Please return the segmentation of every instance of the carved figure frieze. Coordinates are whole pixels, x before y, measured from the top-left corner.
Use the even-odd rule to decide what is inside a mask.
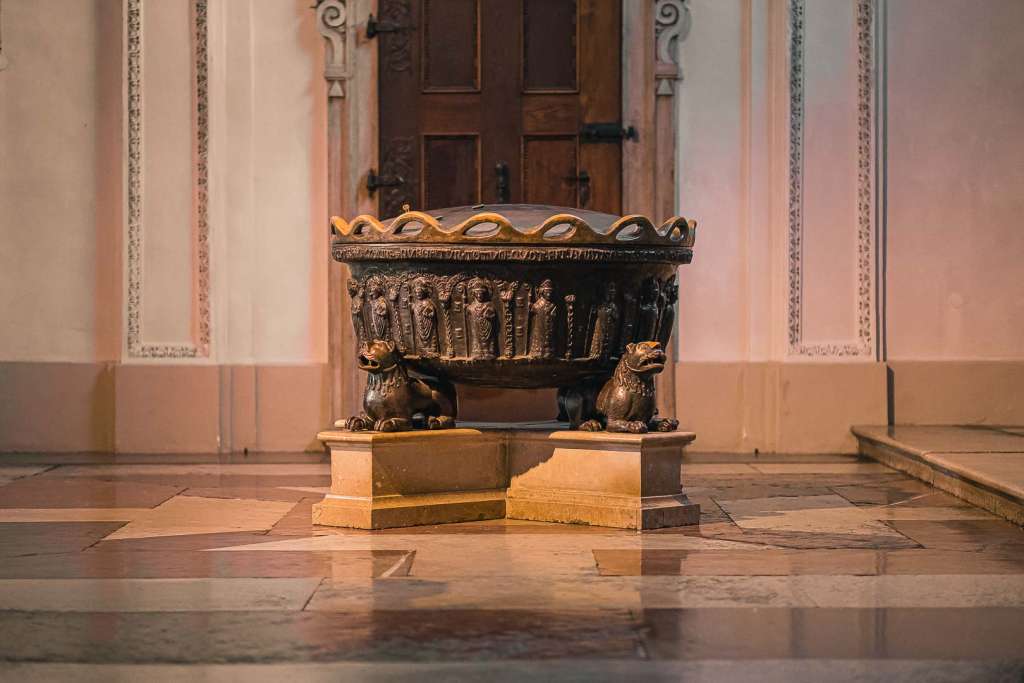
[[[353,328],[360,348],[377,339],[394,341],[397,349],[405,355],[486,360],[524,358],[542,360],[585,360],[603,363],[620,358],[627,344],[647,337],[666,345],[674,325],[678,287],[673,276],[663,281],[654,277],[621,281],[610,280],[595,288],[587,284],[561,295],[559,304],[551,277],[536,283],[505,280],[486,272],[469,271],[446,275],[421,271],[400,277],[373,270],[348,282]]]

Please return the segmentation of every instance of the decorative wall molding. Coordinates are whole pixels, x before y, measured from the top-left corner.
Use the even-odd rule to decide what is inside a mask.
[[[656,80],[656,95],[661,96],[669,96],[674,94],[674,81],[683,80],[683,74],[680,65],[679,46],[689,33],[691,25],[690,7],[687,0],[656,0],[655,9],[655,34],[656,56],[655,76]]]
[[[127,35],[127,153],[128,237],[127,241],[128,281],[127,306],[127,356],[135,358],[189,358],[209,356],[211,335],[209,227],[208,218],[208,150],[209,136],[207,18],[208,0],[195,0],[192,10],[193,34],[194,122],[193,176],[194,256],[196,263],[194,274],[198,334],[194,344],[165,344],[144,342],[141,322],[143,299],[143,241],[142,208],[144,187],[143,168],[143,59],[142,0],[127,0],[126,11]]]
[[[318,0],[316,7],[316,17],[318,32],[326,40],[325,67],[324,76],[328,84],[328,97],[345,97],[345,82],[350,78],[348,46],[348,15],[347,0]]]
[[[805,97],[804,84],[805,0],[790,0],[788,21],[789,37],[789,161],[788,234],[788,355],[800,357],[875,357],[875,279],[874,270],[876,227],[874,212],[874,99],[875,95],[874,62],[874,30],[875,0],[858,0],[856,14],[857,74],[857,250],[856,339],[847,342],[825,343],[808,343],[803,337],[803,238],[804,112]]]
[[[2,11],[2,1],[0,1],[0,71],[4,70],[8,66],[8,61],[3,51],[3,44],[2,40],[3,36]]]

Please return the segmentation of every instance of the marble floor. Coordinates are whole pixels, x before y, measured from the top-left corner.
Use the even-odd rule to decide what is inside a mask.
[[[0,473],[0,681],[148,681],[460,680],[957,681],[1024,681],[1024,530],[876,462],[845,456],[762,457],[687,455],[682,481],[703,512],[701,526],[639,533],[506,520],[372,532],[312,527],[311,507],[329,487],[329,467],[321,457],[297,455],[247,458],[188,457],[103,459],[93,456],[3,456]]]

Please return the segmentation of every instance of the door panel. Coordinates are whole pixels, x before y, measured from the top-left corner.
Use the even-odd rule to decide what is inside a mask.
[[[561,206],[576,206],[578,202],[578,189],[577,182],[571,179],[577,177],[577,142],[575,136],[527,136],[524,141],[523,158],[523,182],[524,188],[523,199],[524,203],[547,204]]]
[[[577,88],[577,0],[523,0],[522,26],[523,38],[522,55],[524,92],[565,91],[575,92]]]
[[[479,42],[478,37],[479,4],[476,0],[423,0],[422,81],[423,91],[478,91]]]
[[[423,156],[423,183],[424,195],[422,205],[435,208],[473,204],[479,195],[478,135],[450,136],[426,135],[424,139]]]
[[[580,140],[583,124],[618,122],[621,115],[621,4],[613,0],[379,0],[380,22],[389,22],[388,31],[379,33],[380,176],[385,183],[402,181],[397,187],[382,186],[378,193],[381,218],[396,215],[406,203],[418,209],[499,201],[496,166],[503,163],[507,201],[579,206],[618,213],[621,206],[621,140],[593,143]],[[585,192],[574,178],[589,176]]]

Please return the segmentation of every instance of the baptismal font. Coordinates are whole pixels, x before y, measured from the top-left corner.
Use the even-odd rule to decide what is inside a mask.
[[[481,205],[424,212],[408,211],[384,224],[371,216],[332,220],[332,255],[352,269],[348,288],[358,367],[368,374],[362,412],[339,418],[336,429],[319,434],[332,453],[332,491],[313,511],[318,524],[378,528],[504,517],[642,529],[696,523],[700,509],[681,492],[679,473],[682,447],[695,436],[679,430],[675,417],[656,415],[655,378],[665,368],[678,295],[676,268],[692,260],[696,224],[677,216],[657,227],[641,215],[619,217],[584,210],[526,205]],[[551,410],[563,422],[544,425],[458,425],[458,384],[505,388],[558,388],[558,405]]]

